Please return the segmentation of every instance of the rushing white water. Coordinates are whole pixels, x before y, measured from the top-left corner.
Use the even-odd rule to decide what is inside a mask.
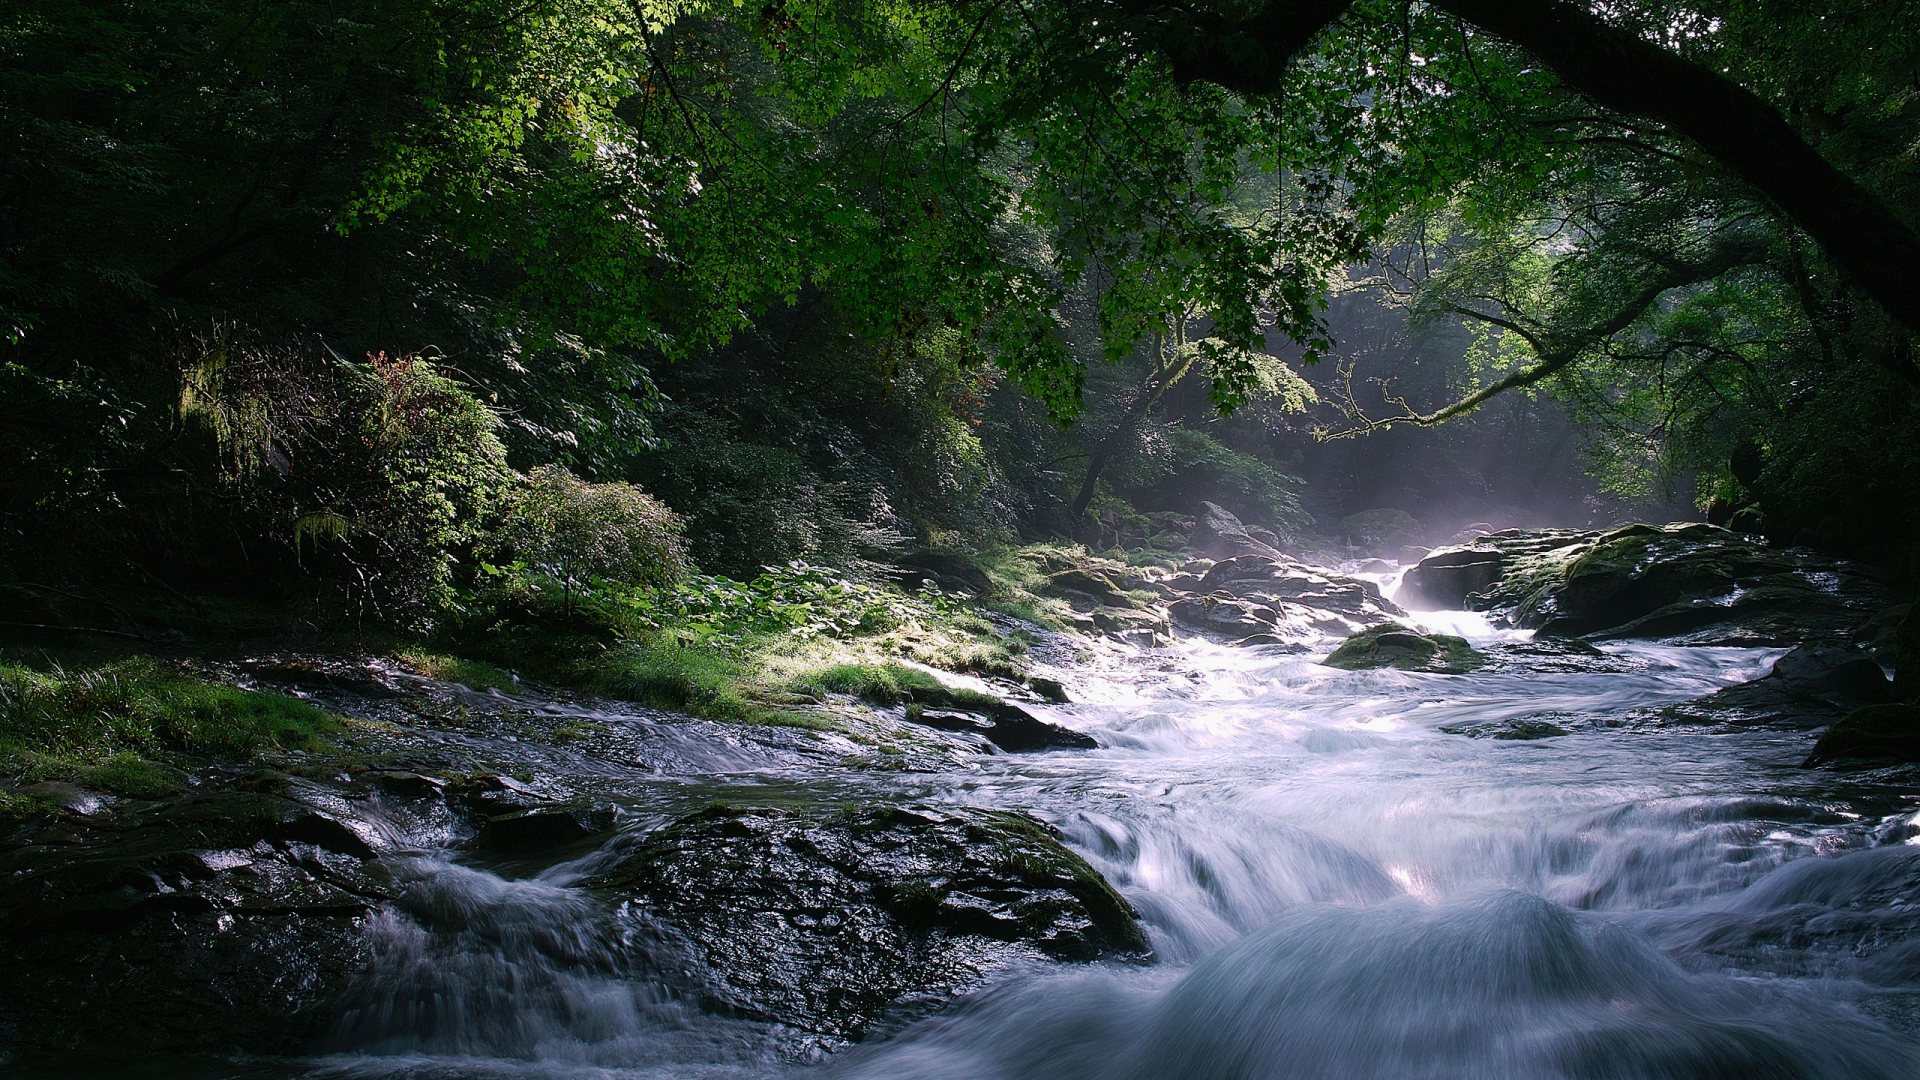
[[[1101,750],[983,758],[944,774],[821,779],[875,797],[1018,807],[1050,821],[1142,911],[1156,963],[1029,968],[885,1039],[797,1064],[811,1044],[780,1027],[715,1018],[671,999],[631,972],[650,963],[571,887],[599,855],[516,882],[434,857],[421,859],[407,918],[383,928],[382,957],[338,1036],[341,1053],[314,1063],[315,1075],[439,1078],[482,1076],[972,1078],[1687,1078],[1920,1077],[1920,857],[1910,792],[1798,770],[1806,735],[1633,723],[1635,714],[1761,674],[1774,652],[1622,645],[1592,669],[1543,674],[1518,661],[1464,676],[1334,671],[1296,654],[1193,643],[1119,667],[1050,717],[1098,736]],[[1466,737],[1439,729],[1546,717],[1573,733],[1535,742]],[[1424,613],[1426,625],[1493,641],[1502,636],[1463,613]],[[807,782],[785,765],[737,782]]]

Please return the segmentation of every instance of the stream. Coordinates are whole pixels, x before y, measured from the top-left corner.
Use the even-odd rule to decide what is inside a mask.
[[[379,922],[377,959],[325,1056],[244,1075],[447,1080],[457,1077],[1141,1078],[1769,1077],[1900,1078],[1920,1075],[1920,854],[1914,792],[1892,781],[1802,770],[1806,733],[1660,724],[1650,711],[1764,674],[1779,650],[1614,644],[1586,663],[1555,663],[1526,652],[1526,637],[1464,613],[1425,613],[1425,626],[1465,633],[1501,661],[1466,676],[1324,669],[1309,655],[1188,640],[1068,669],[1076,704],[1045,708],[1046,718],[1097,737],[1096,751],[973,756],[943,772],[822,772],[802,758],[757,750],[710,751],[699,777],[665,776],[640,797],[606,846],[529,874],[429,851],[408,862],[410,906],[443,918]],[[927,1004],[850,1048],[822,1045],[780,1025],[717,1016],[629,972],[633,939],[573,888],[630,838],[719,789],[736,798],[858,798],[1019,808],[1053,825],[1138,908],[1154,949],[1153,963],[1019,963],[966,995]],[[1526,718],[1546,719],[1571,733],[1541,740],[1463,736]]]

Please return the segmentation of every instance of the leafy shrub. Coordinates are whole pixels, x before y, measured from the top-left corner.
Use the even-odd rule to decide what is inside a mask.
[[[451,602],[456,568],[499,511],[513,478],[499,434],[500,420],[471,392],[418,357],[373,354],[359,364],[251,342],[237,327],[217,326],[211,333],[189,338],[180,399],[180,412],[211,435],[240,535],[282,545],[285,570],[317,576],[384,619],[401,623],[425,623]]]
[[[846,637],[883,630],[925,607],[924,603],[867,583],[849,580],[823,568],[797,562],[781,567],[770,567],[747,582],[697,574],[669,587],[633,591],[621,597],[627,616],[639,629],[690,644],[733,645],[755,635],[780,633],[801,637]]]
[[[364,368],[352,368],[355,393],[341,433],[347,452],[337,455],[333,483],[320,485],[321,513],[343,517],[342,529],[357,549],[352,562],[374,599],[402,621],[414,621],[444,607],[452,598],[453,571],[459,558],[479,539],[507,493],[512,477],[498,433],[499,419],[471,393],[415,356],[391,360],[377,353]]]
[[[554,465],[536,468],[510,498],[505,518],[493,538],[493,545],[520,563],[576,588],[596,578],[637,585],[664,586],[681,579],[689,570],[683,538],[684,522],[678,515],[638,488],[626,483],[589,483]]]

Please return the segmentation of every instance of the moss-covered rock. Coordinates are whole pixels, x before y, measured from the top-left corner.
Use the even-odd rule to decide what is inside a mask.
[[[1698,522],[1663,526],[1636,524],[1599,534],[1552,530],[1498,533],[1478,538],[1465,553],[1441,552],[1429,557],[1432,575],[1416,567],[1407,577],[1416,584],[1433,575],[1451,594],[1470,582],[1446,581],[1449,559],[1484,576],[1497,563],[1498,575],[1491,584],[1464,595],[1466,607],[1492,612],[1511,625],[1535,629],[1544,637],[1637,638],[1681,638],[1700,644],[1780,644],[1843,639],[1855,624],[1887,603],[1884,583],[1863,567],[1803,551],[1773,548],[1755,539]]]
[[[1350,671],[1382,668],[1450,674],[1459,674],[1481,667],[1485,660],[1464,638],[1442,634],[1425,634],[1398,624],[1388,624],[1360,632],[1348,638],[1322,664]]]
[[[684,959],[691,990],[711,1007],[841,1037],[855,1037],[902,999],[967,986],[1005,962],[1036,953],[1072,961],[1144,954],[1148,945],[1130,906],[1087,864],[1030,817],[996,811],[866,806],[835,812],[807,812],[781,808],[718,806],[664,826],[587,886],[616,900],[641,931]]]

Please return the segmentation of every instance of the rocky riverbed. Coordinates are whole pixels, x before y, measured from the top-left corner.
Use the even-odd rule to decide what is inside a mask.
[[[887,705],[829,696],[820,728],[717,723],[528,685],[481,691],[374,658],[273,653],[225,663],[224,678],[295,693],[354,721],[335,749],[195,774],[184,794],[138,800],[45,781],[29,793],[58,809],[12,828],[0,846],[0,1034],[11,1067],[47,1077],[155,1067],[159,1076],[768,1075],[819,1067],[868,1075],[1108,1075],[1124,1061],[1153,1075],[1400,1075],[1450,1029],[1441,1075],[1698,1075],[1749,1058],[1792,1076],[1909,1076],[1920,1019],[1920,871],[1911,788],[1920,722],[1888,671],[1912,654],[1913,626],[1875,573],[1702,526],[1492,534],[1408,566],[1311,566],[1220,523],[1217,555],[1165,570],[1091,561],[1042,568],[1082,633],[1041,635],[1019,680],[942,675],[943,690]],[[1367,1034],[1338,1016],[1307,1024],[1346,994],[1350,1013],[1398,1009],[1405,1022]],[[1601,986],[1638,1019],[1616,1025],[1582,996]],[[1646,1067],[1606,1073],[1607,1048],[1631,1044]],[[1501,1024],[1534,1034],[1530,1048],[1501,1047]],[[1821,1058],[1819,1025],[1850,1040]],[[1357,933],[1379,940],[1372,953],[1333,943]],[[1763,1037],[1768,1024],[1802,1005],[1815,1010]]]

